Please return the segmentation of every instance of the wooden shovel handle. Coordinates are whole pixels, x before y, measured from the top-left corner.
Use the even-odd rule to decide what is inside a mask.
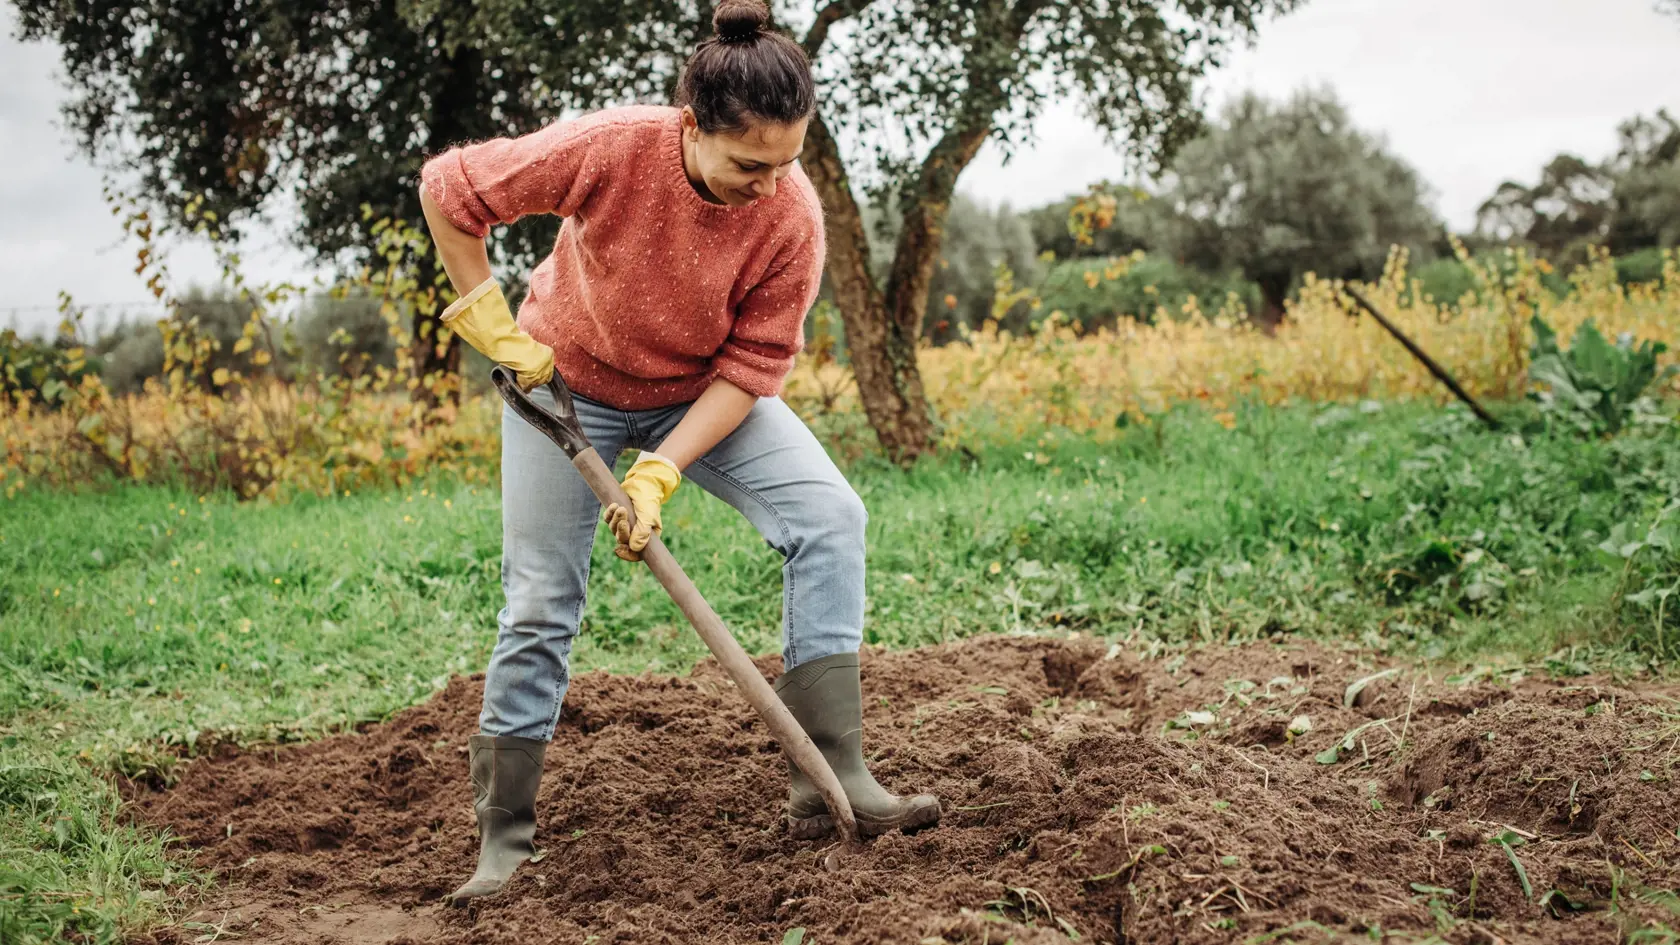
[[[835,820],[839,834],[848,849],[857,849],[860,843],[854,813],[835,774],[817,748],[752,663],[743,649],[655,533],[642,553],[643,560],[784,750],[796,766],[812,780]],[[533,401],[519,388],[514,374],[499,364],[492,371],[492,382],[514,410],[563,449],[603,505],[616,503],[627,510],[634,525],[634,510],[616,478],[588,441],[577,418],[570,393],[556,372],[549,385],[556,397],[557,411],[552,414]]]

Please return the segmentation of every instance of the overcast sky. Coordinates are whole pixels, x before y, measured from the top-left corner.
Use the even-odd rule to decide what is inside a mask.
[[[1680,113],[1680,21],[1654,13],[1651,0],[1309,0],[1300,11],[1265,26],[1256,47],[1240,51],[1207,85],[1214,104],[1246,88],[1279,97],[1306,86],[1331,86],[1360,127],[1380,135],[1429,182],[1437,211],[1456,229],[1469,226],[1476,206],[1504,179],[1531,179],[1546,160],[1565,149],[1595,160],[1611,152],[1620,120],[1665,106]],[[100,175],[73,148],[57,116],[65,94],[55,49],[15,41],[12,7],[0,2],[0,202],[0,325],[32,329],[54,324],[58,292],[67,288],[83,303],[142,303],[147,295],[133,271],[133,251],[102,201]],[[962,178],[962,189],[990,203],[1006,198],[1018,208],[1041,204],[1120,173],[1120,159],[1071,104],[1053,109],[1038,125],[1036,141],[1006,165],[989,145]],[[273,232],[262,234],[244,251],[255,279],[308,278],[302,257]],[[171,267],[176,282],[207,281],[217,272],[206,249],[188,246],[172,250]]]

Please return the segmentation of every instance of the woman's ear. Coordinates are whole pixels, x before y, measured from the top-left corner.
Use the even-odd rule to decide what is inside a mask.
[[[699,130],[697,118],[691,106],[686,105],[681,108],[681,127],[684,136],[697,141]]]

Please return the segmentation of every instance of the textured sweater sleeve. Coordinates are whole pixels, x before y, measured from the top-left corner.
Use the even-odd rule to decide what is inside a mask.
[[[786,261],[766,279],[749,291],[740,303],[731,333],[712,361],[716,374],[746,391],[761,397],[779,396],[782,385],[804,343],[803,330],[805,317],[819,291],[825,253],[823,230],[820,220],[811,234],[788,254]]]
[[[426,161],[420,172],[425,188],[448,219],[464,232],[483,238],[492,225],[508,224],[535,212],[571,216],[588,196],[611,152],[610,143],[601,141],[615,126],[592,115],[572,121],[555,123],[520,137],[504,137],[452,148]]]

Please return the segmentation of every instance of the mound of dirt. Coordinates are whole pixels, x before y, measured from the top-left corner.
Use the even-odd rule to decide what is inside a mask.
[[[1325,647],[1263,645],[1147,655],[1084,639],[987,637],[909,652],[865,651],[866,745],[878,778],[891,789],[937,791],[946,808],[938,828],[878,838],[832,874],[819,865],[826,844],[790,841],[780,812],[787,784],[780,752],[715,663],[703,663],[686,677],[583,675],[575,679],[549,757],[539,805],[541,859],[523,868],[504,895],[466,910],[437,901],[472,871],[475,849],[464,743],[475,728],[482,678],[456,678],[432,700],[366,731],[296,747],[220,753],[191,763],[171,790],[134,789],[136,815],[181,837],[224,883],[190,922],[154,933],[155,942],[195,942],[209,926],[252,943],[777,942],[802,927],[804,943],[1213,943],[1439,935],[1451,942],[1612,942],[1653,921],[1680,925],[1676,889],[1680,803],[1671,783],[1680,716],[1661,690],[1619,688],[1601,680],[1443,679]],[[758,667],[773,679],[779,661],[765,657]]]

